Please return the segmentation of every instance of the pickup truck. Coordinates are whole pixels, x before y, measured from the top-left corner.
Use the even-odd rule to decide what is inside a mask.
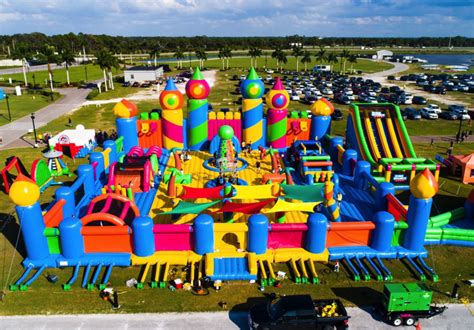
[[[329,299],[313,300],[310,295],[293,295],[289,296],[284,296],[268,302],[255,305],[250,310],[248,316],[249,329],[338,329],[336,330],[348,329],[348,321],[349,317],[345,308],[340,300],[336,299]]]

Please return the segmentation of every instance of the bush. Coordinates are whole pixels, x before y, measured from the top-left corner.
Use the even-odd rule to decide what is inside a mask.
[[[99,90],[97,89],[92,89],[90,93],[87,95],[86,99],[88,100],[92,100],[99,95]]]

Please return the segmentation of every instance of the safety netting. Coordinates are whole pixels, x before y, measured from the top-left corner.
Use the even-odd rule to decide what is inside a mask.
[[[195,203],[183,201],[180,201],[178,205],[172,210],[167,212],[164,212],[160,213],[161,215],[170,214],[199,214],[203,211],[212,206],[220,202],[221,201],[216,201],[204,203]]]
[[[198,188],[186,186],[183,186],[184,190],[184,192],[180,197],[180,198],[185,199],[195,199],[200,198],[217,199],[221,199],[224,197],[223,194],[223,186],[219,186],[210,188]]]
[[[248,203],[242,203],[226,202],[223,207],[216,211],[220,213],[225,212],[241,213],[248,214],[256,214],[260,212],[263,207],[264,207],[273,201],[273,199],[268,199],[270,200],[265,200],[260,202]]]
[[[324,183],[319,183],[312,185],[293,185],[281,184],[281,187],[285,194],[285,198],[299,200],[303,202],[319,202],[323,201],[324,197],[323,193],[324,187]]]
[[[270,209],[265,211],[264,213],[290,212],[292,211],[311,212],[315,212],[314,208],[318,205],[322,202],[310,202],[296,203],[288,202],[282,199],[278,199],[274,206]]]

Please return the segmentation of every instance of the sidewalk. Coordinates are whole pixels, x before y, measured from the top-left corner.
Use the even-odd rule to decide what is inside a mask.
[[[43,126],[62,115],[79,108],[85,101],[90,89],[64,88],[62,89],[56,89],[61,94],[65,96],[58,101],[45,107],[40,110],[35,112],[35,125],[37,129]],[[30,115],[27,115],[13,122],[0,127],[0,135],[3,139],[3,143],[0,147],[0,150],[17,146],[19,147],[28,145],[27,142],[19,139],[32,129],[32,121]]]

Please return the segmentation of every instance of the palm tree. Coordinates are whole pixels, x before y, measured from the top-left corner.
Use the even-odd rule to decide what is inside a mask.
[[[69,66],[71,65],[75,62],[75,58],[74,55],[71,50],[67,49],[66,49],[64,50],[63,50],[58,58],[61,63],[60,64],[64,63],[66,68],[66,70],[67,84],[70,85],[70,79],[69,70]]]
[[[347,60],[351,54],[345,49],[344,49],[341,54],[341,56],[340,54],[341,60],[343,64],[343,68],[342,72],[345,73],[346,64]]]
[[[27,48],[24,44],[17,44],[16,46],[11,53],[12,58],[15,59],[20,60],[22,64],[23,75],[24,77],[25,87],[28,87],[28,83],[27,78],[26,71],[28,64],[27,59],[30,58],[30,54]]]
[[[205,61],[207,60],[207,55],[204,49],[202,48],[195,50],[195,54],[199,61],[200,67],[200,69],[202,69]]]
[[[254,47],[250,47],[248,52],[247,54],[250,58],[251,60],[250,67],[254,67],[253,62],[253,58],[254,60],[255,54]]]
[[[304,51],[304,52],[301,59],[301,63],[305,64],[304,65],[304,69],[306,73],[307,70],[307,64],[311,62],[311,53],[308,51]]]
[[[54,89],[53,82],[53,75],[51,67],[51,63],[57,63],[57,59],[58,55],[56,54],[54,46],[52,46],[46,45],[43,49],[41,53],[42,56],[47,63],[48,73],[49,73],[50,87],[51,91],[55,90]]]
[[[101,49],[95,54],[96,60],[96,64],[103,70],[105,91],[108,91],[108,81],[110,78],[110,85],[112,89],[114,89],[111,72],[108,71],[110,71],[112,67],[118,67],[119,63],[118,64],[118,59],[105,49]]]
[[[283,71],[283,64],[286,64],[288,61],[287,57],[285,52],[281,51],[279,54],[278,58],[277,59],[280,65],[280,71]]]
[[[318,61],[321,66],[326,59],[326,50],[322,47],[320,47],[320,49],[316,54],[316,61]]]
[[[226,57],[224,48],[219,48],[218,51],[218,57],[222,62],[222,70],[225,70],[225,59]]]
[[[254,47],[254,51],[255,65],[255,69],[257,69],[257,58],[261,57],[262,53],[262,50],[256,47]]]
[[[278,69],[279,63],[279,58],[281,55],[282,51],[280,47],[278,47],[272,52],[271,57],[276,60],[277,69]]]
[[[326,58],[327,62],[330,64],[334,64],[338,63],[338,57],[333,53],[329,53]],[[331,70],[330,70],[332,73],[332,67],[331,65]]]
[[[298,73],[299,69],[299,63],[298,61],[299,57],[303,55],[303,51],[302,47],[298,46],[294,46],[292,50],[292,55],[295,57],[296,61],[296,70]]]
[[[181,69],[182,69],[182,61],[185,57],[184,52],[179,46],[175,51],[174,56],[178,61],[178,68]]]
[[[228,46],[225,46],[224,48],[224,52],[226,59],[226,69],[229,69],[229,59],[232,58],[232,48]]]
[[[357,56],[354,54],[350,54],[348,60],[349,63],[351,63],[350,70],[351,73],[353,73],[353,64],[357,63]]]
[[[157,60],[160,56],[161,52],[161,46],[159,43],[155,43],[157,44],[152,45],[151,49],[149,55],[150,53],[150,58],[153,58],[154,60],[154,65],[156,68],[157,64]]]

